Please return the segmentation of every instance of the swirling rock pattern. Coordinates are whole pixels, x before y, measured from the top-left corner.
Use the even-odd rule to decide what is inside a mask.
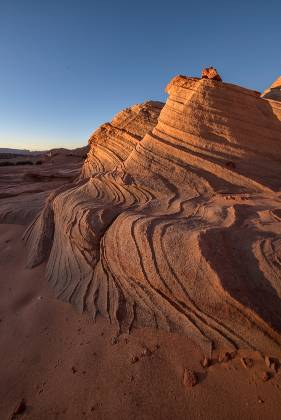
[[[47,278],[59,298],[72,303],[81,311],[88,310],[94,318],[100,313],[116,326],[117,331],[126,331],[135,326],[152,326],[185,334],[199,344],[208,356],[215,349],[253,348],[281,357],[281,191],[280,165],[281,161],[281,104],[260,98],[258,93],[241,87],[212,80],[176,76],[167,87],[168,99],[159,116],[157,125],[141,139],[133,140],[128,127],[109,128],[107,147],[98,149],[97,143],[104,134],[104,127],[94,135],[89,154],[84,166],[80,183],[56,192],[38,218],[27,230],[25,238],[29,251],[29,266],[34,266],[47,258]],[[125,153],[114,158],[115,150],[120,150],[117,144],[121,137]]]
[[[163,103],[154,101],[149,101],[142,104],[138,104],[125,109],[117,114],[110,123],[105,123],[95,131],[89,140],[90,150],[83,166],[81,177],[86,178],[95,174],[111,170],[126,159],[138,143],[148,131],[153,129],[156,124],[160,112],[164,105]]]

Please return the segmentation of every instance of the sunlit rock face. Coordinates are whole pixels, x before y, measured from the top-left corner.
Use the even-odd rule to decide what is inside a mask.
[[[110,125],[103,126],[95,133],[90,143],[91,148],[82,171],[82,179],[79,184],[57,190],[47,203],[41,215],[27,230],[25,237],[29,252],[28,266],[33,266],[47,259],[47,279],[59,298],[72,303],[80,310],[90,312],[94,318],[99,314],[108,318],[116,327],[117,331],[127,331],[136,326],[147,326],[179,332],[193,339],[208,355],[215,349],[253,348],[277,356],[281,356],[281,172],[281,103],[260,98],[258,93],[241,87],[205,78],[201,79],[177,76],[167,86],[168,99],[158,118],[159,104],[151,110],[153,122],[143,123],[140,115],[132,108],[119,114]]]
[[[86,178],[95,174],[111,170],[126,159],[138,143],[148,131],[153,129],[156,124],[160,112],[164,104],[160,102],[149,101],[142,104],[138,104],[125,109],[117,114],[110,123],[105,123],[95,131],[89,140],[89,145],[90,149],[82,170],[82,177]]]
[[[266,99],[269,99],[281,102],[281,76],[277,78],[277,79],[270,87],[263,92],[262,97]]]
[[[222,81],[221,77],[218,73],[216,69],[213,67],[207,67],[209,68],[205,68],[202,70],[201,77],[204,78],[210,79],[218,81]]]

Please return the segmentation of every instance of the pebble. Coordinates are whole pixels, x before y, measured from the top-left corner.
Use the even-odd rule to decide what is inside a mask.
[[[270,373],[266,371],[263,372],[261,377],[264,382],[267,382],[271,377]]]
[[[111,344],[113,345],[117,344],[117,339],[115,336],[111,338]]]
[[[271,360],[269,356],[265,356],[264,360],[267,367],[270,368]]]
[[[211,364],[211,360],[209,358],[205,357],[201,362],[202,367],[205,368],[209,367]]]
[[[183,378],[183,382],[186,387],[191,388],[189,387],[193,387],[198,383],[198,379],[196,374],[193,370],[185,368],[184,371]]]
[[[27,406],[26,408],[26,403],[24,399],[21,399],[17,404],[13,412],[13,416],[23,414],[26,410]]]
[[[224,362],[228,362],[231,358],[231,354],[229,352],[225,352],[225,353],[220,354],[219,358],[219,362],[221,363]]]
[[[245,357],[241,357],[241,360],[240,358],[242,365],[246,368],[252,368],[254,366],[254,362],[253,359]]]
[[[273,370],[277,373],[278,369],[278,365],[276,361],[272,358],[268,356],[265,356],[264,360],[267,367]]]
[[[274,361],[273,361],[270,366],[271,369],[275,371],[276,374],[278,371],[278,366],[276,362]]]
[[[143,349],[143,351],[141,352],[141,356],[144,357],[145,356],[149,356],[151,353],[149,349],[147,348]]]
[[[139,361],[139,357],[135,355],[136,356],[132,356],[131,361],[132,364],[137,363]]]

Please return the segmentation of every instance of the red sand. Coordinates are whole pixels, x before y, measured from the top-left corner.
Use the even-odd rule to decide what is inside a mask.
[[[17,225],[0,225],[0,247],[1,253],[0,270],[0,332],[1,336],[0,359],[1,372],[0,379],[0,419],[8,419],[15,407],[23,397],[28,408],[22,417],[29,420],[72,419],[186,419],[276,419],[276,413],[281,412],[281,372],[267,382],[263,382],[261,375],[266,369],[265,362],[253,353],[251,358],[257,358],[253,367],[248,369],[241,365],[240,354],[226,363],[218,363],[204,370],[201,366],[202,353],[199,348],[185,337],[150,329],[136,329],[130,335],[122,334],[116,341],[109,323],[99,317],[95,323],[85,315],[78,315],[71,305],[55,300],[44,279],[44,264],[32,270],[25,268],[26,253],[20,238],[24,228]],[[190,389],[183,385],[183,374],[185,367],[197,372],[199,383]],[[133,357],[140,359],[132,364]]]

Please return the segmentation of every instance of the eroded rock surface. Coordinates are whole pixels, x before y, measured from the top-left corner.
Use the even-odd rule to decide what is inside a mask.
[[[281,76],[277,78],[277,79],[270,87],[263,92],[262,97],[266,99],[269,99],[281,102]]]
[[[214,348],[230,351],[240,347],[253,348],[275,356],[281,356],[281,264],[281,179],[280,174],[281,152],[281,103],[260,98],[257,92],[206,78],[201,79],[177,76],[167,86],[168,99],[159,116],[157,125],[153,128],[160,105],[149,107],[146,123],[141,122],[140,114],[132,108],[117,116],[113,122],[97,130],[90,142],[91,149],[84,165],[80,183],[57,191],[49,199],[42,213],[28,229],[25,238],[29,251],[29,266],[34,266],[47,259],[47,279],[59,298],[72,303],[81,311],[88,310],[94,318],[99,314],[108,318],[116,327],[116,331],[127,331],[134,326],[151,326],[179,332],[190,337],[201,346],[208,358]],[[46,231],[52,233],[46,239]]]
[[[85,178],[96,174],[114,169],[119,164],[125,160],[136,146],[139,141],[144,137],[147,132],[153,129],[156,124],[160,112],[164,105],[162,102],[149,101],[142,104],[138,104],[123,110],[116,115],[110,123],[105,123],[95,131],[89,140],[90,150],[83,166],[82,173],[82,177]]]

